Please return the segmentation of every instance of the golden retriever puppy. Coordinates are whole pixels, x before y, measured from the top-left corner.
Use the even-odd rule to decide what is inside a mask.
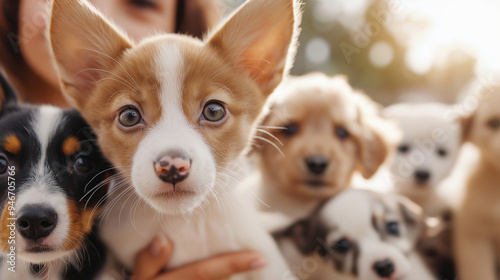
[[[392,147],[389,136],[393,132],[397,134],[396,130],[384,131],[393,126],[379,116],[379,107],[366,96],[352,89],[345,78],[340,76],[330,77],[317,72],[303,76],[289,78],[274,92],[268,104],[268,110],[263,116],[255,142],[260,171],[258,178],[252,179],[252,184],[258,188],[258,197],[263,201],[261,211],[279,213],[290,219],[283,224],[307,217],[320,202],[335,195],[349,186],[354,173],[359,171],[364,178],[372,177],[387,157]],[[280,227],[272,217],[268,224],[265,217],[263,224],[269,229],[276,229]]]
[[[466,139],[472,143],[478,148],[480,155],[473,167],[467,181],[463,200],[457,211],[456,217],[454,245],[456,249],[456,256],[459,280],[493,280],[497,279],[497,266],[500,256],[500,87],[488,88],[477,109],[468,119],[465,133]]]

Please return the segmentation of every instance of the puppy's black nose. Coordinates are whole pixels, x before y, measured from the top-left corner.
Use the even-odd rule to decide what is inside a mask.
[[[423,183],[427,182],[430,178],[430,173],[428,171],[424,170],[417,170],[415,173],[415,178],[419,183]]]
[[[162,181],[175,185],[177,183],[182,181],[187,178],[190,172],[191,164],[191,159],[184,152],[176,150],[172,150],[174,151],[169,151],[160,156],[154,163],[155,172],[159,177]]]
[[[307,167],[310,172],[316,175],[320,175],[324,173],[328,165],[328,159],[322,156],[311,156],[307,158],[306,157],[305,162]]]
[[[57,224],[57,213],[51,208],[39,205],[29,205],[20,210],[17,216],[17,226],[18,230],[23,237],[28,239],[35,240],[49,236],[50,234],[55,228]]]
[[[373,268],[377,274],[378,275],[381,277],[389,277],[394,273],[395,269],[395,267],[393,263],[390,259],[384,259],[386,260],[376,262],[373,267]]]

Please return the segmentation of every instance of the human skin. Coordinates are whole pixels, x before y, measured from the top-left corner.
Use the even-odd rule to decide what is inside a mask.
[[[44,103],[50,103],[55,105],[64,106],[68,105],[63,97],[59,88],[59,80],[55,69],[52,63],[46,29],[47,25],[49,9],[49,0],[24,0],[20,1],[19,18],[20,51],[27,64],[47,85],[47,87],[38,87],[45,89],[41,92],[37,90],[36,96],[28,99],[33,102],[39,100]],[[163,32],[172,33],[175,29],[175,19],[176,15],[177,1],[171,0],[89,0],[95,7],[106,15],[134,40],[139,41],[144,38],[152,35],[156,32]]]

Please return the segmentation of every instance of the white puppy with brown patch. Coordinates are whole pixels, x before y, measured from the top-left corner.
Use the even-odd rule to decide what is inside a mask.
[[[64,92],[95,130],[104,154],[123,175],[123,181],[115,181],[109,192],[109,202],[105,208],[102,232],[103,239],[123,264],[132,269],[136,254],[150,242],[155,235],[167,235],[176,249],[166,268],[172,268],[222,253],[245,249],[254,250],[263,254],[268,264],[264,269],[241,275],[247,279],[280,279],[287,266],[272,238],[259,226],[245,193],[236,191],[237,177],[234,170],[240,155],[248,148],[253,128],[267,97],[281,81],[290,67],[294,54],[300,18],[297,0],[250,0],[204,41],[181,35],[159,35],[135,45],[84,0],[54,0],[50,29],[51,43]]]
[[[307,219],[299,221],[283,232],[277,233],[279,243],[291,267],[291,271],[300,279],[319,280],[329,279],[348,280],[429,280],[436,279],[427,268],[414,248],[422,227],[421,208],[405,198],[394,195],[381,194],[364,190],[346,190],[323,204]]]

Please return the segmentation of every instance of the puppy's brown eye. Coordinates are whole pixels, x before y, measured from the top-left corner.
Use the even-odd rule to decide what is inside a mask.
[[[80,156],[75,159],[74,167],[75,171],[79,172],[80,173],[86,173],[92,170],[92,163],[91,159],[87,156]]]
[[[226,111],[223,105],[217,102],[211,102],[207,104],[206,104],[203,110],[203,118],[208,121],[213,122],[217,122],[223,119],[226,115]]]
[[[492,118],[494,119],[489,120],[487,124],[490,128],[494,129],[498,129],[500,126],[500,119],[496,118]]]
[[[447,150],[443,149],[444,148],[439,148],[437,151],[438,155],[441,157],[445,157],[447,154]]]
[[[5,156],[0,156],[0,175],[5,174],[7,172],[8,168],[8,161]]]
[[[130,0],[130,3],[134,6],[141,9],[151,9],[156,8],[156,4],[154,1],[150,0]]]
[[[349,137],[349,133],[345,128],[341,126],[337,126],[336,128],[335,126],[335,133],[338,138],[343,140]]]
[[[351,246],[350,241],[344,238],[342,239],[341,239],[336,243],[332,246],[332,250],[341,254],[345,254],[350,250]]]
[[[284,134],[287,136],[292,136],[298,133],[299,129],[299,127],[298,125],[294,123],[289,123],[291,124],[287,124],[284,126],[283,133]]]
[[[136,108],[126,108],[121,112],[119,116],[119,123],[125,127],[132,127],[140,123],[142,119],[142,118],[139,112]]]
[[[398,152],[403,153],[407,153],[410,149],[409,145],[405,144],[400,144],[402,145],[398,146]]]

